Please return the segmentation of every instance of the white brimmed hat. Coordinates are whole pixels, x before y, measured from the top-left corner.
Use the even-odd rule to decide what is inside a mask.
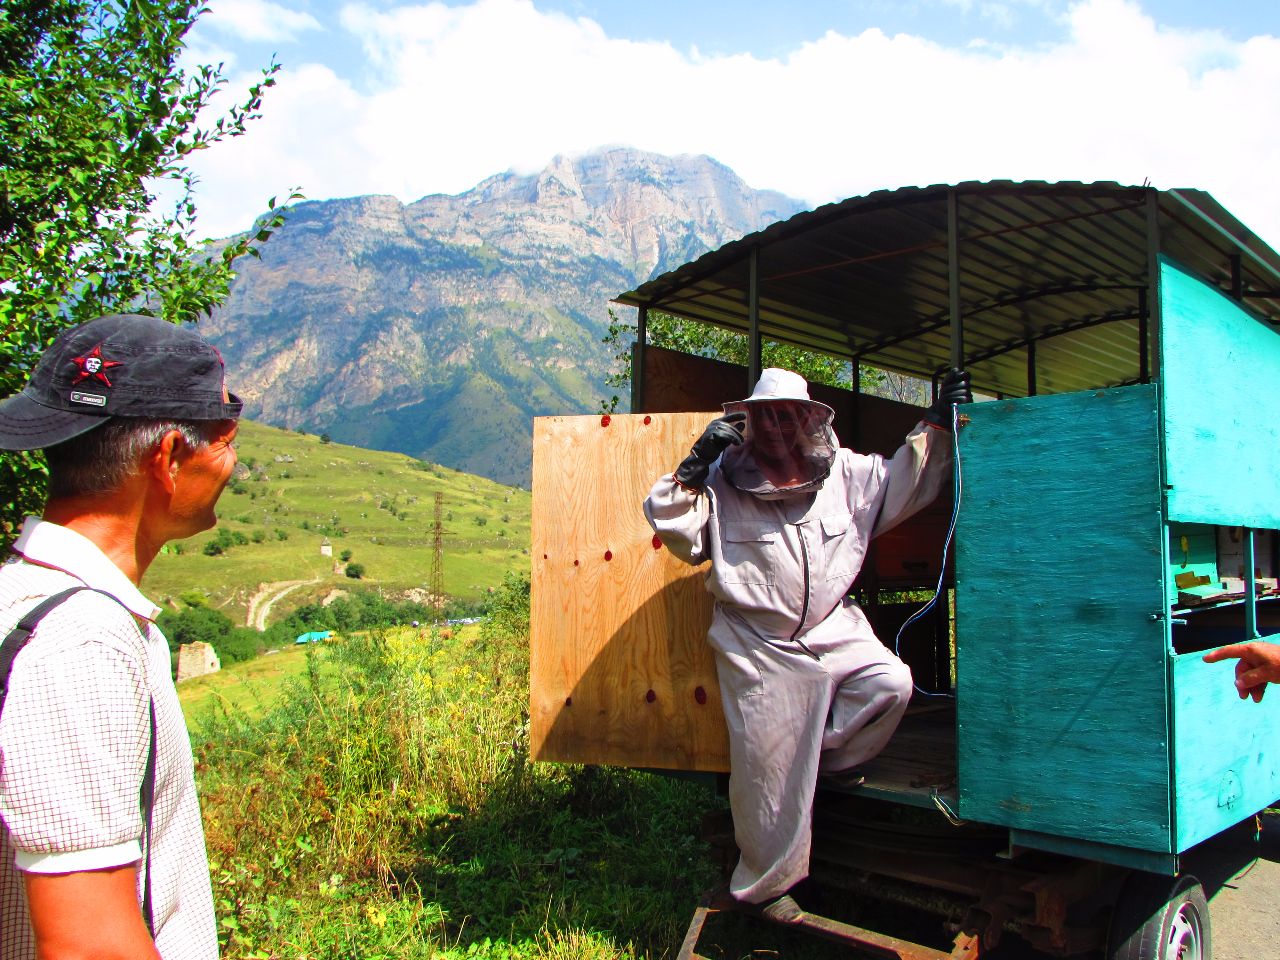
[[[812,409],[824,411],[829,418],[834,416],[834,410],[826,404],[810,399],[807,382],[804,377],[794,372],[779,368],[765,368],[762,373],[751,395],[744,400],[725,403],[723,407],[726,413],[742,410],[749,404],[761,402],[780,401],[801,402]]]

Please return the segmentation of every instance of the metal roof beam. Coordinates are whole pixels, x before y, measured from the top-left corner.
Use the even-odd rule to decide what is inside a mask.
[[[1241,240],[1236,237],[1181,195],[1176,188],[1164,192],[1211,229],[1211,232],[1226,240],[1234,248],[1238,249],[1266,273],[1276,280],[1280,280],[1280,272]]]
[[[1019,349],[1024,349],[1033,343],[1042,343],[1056,337],[1113,322],[1138,319],[1141,313],[1136,309],[1125,311],[1118,311],[1097,317],[1087,318],[1046,331],[1036,336],[1008,342],[980,353],[972,354],[964,359],[969,363],[979,363]]]

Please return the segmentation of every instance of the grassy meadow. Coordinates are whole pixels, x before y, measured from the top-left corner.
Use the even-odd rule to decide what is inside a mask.
[[[357,586],[410,596],[429,581],[435,490],[445,493],[444,575],[447,593],[487,599],[488,615],[477,624],[454,628],[404,626],[337,634],[323,644],[291,645],[178,685],[195,757],[224,960],[591,960],[675,957],[700,894],[719,881],[716,857],[701,836],[704,817],[723,817],[728,805],[709,785],[640,771],[531,762],[528,753],[529,493],[394,455],[373,453],[246,422],[239,451],[245,468],[220,503],[220,528],[241,532],[244,540],[211,557],[202,548],[219,534],[202,534],[160,558],[147,576],[147,589],[158,602],[176,601],[195,588],[209,594],[209,603],[243,623],[253,595],[269,584],[305,581],[272,611],[272,622],[290,608]],[[843,955],[835,948],[731,914],[710,922],[698,950],[710,957],[799,956],[821,960]],[[362,585],[333,569],[343,548],[367,568]],[[332,542],[334,559],[319,556],[323,536]]]
[[[459,631],[393,628],[282,652],[179,685],[196,756],[224,958],[588,958],[662,956],[675,950],[698,894],[714,877],[696,833],[700,815],[717,802],[708,788],[635,772],[532,764],[527,756],[527,596],[499,597],[494,617]]]
[[[704,817],[723,817],[728,805],[709,785],[635,770],[537,763],[528,758],[528,583],[508,580],[495,593],[489,618],[458,630],[387,628],[281,651],[178,685],[194,747],[224,960],[584,960],[674,958],[700,895],[719,881],[717,858],[701,836]],[[734,914],[709,921],[698,946],[701,956],[726,958],[776,956],[828,960],[847,957],[847,950]]]
[[[434,542],[435,494],[442,493],[442,572],[446,596],[477,601],[500,583],[506,572],[528,573],[531,503],[529,492],[405,456],[329,443],[315,436],[242,421],[237,447],[241,466],[218,504],[219,528],[167,547],[147,572],[146,589],[155,602],[171,606],[191,591],[208,594],[210,605],[244,626],[255,595],[278,592],[283,586],[264,592],[265,585],[302,581],[271,608],[272,622],[291,609],[353,587],[381,589],[390,597],[427,598]],[[346,577],[343,551],[364,569],[361,581]],[[237,540],[217,555],[206,555],[206,545],[221,538]],[[333,556],[322,556],[321,545],[327,537]]]

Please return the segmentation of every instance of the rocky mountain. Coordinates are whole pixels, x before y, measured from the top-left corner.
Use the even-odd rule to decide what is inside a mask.
[[[612,359],[603,343],[609,298],[706,251],[799,211],[803,205],[778,193],[750,190],[732,171],[706,156],[666,157],[618,147],[577,158],[558,158],[537,175],[500,174],[457,196],[433,195],[406,205],[391,197],[371,196],[300,204],[263,249],[261,260],[245,263],[225,304],[201,328],[223,352],[234,389],[245,401],[246,415],[273,425],[327,433],[340,442],[405,453],[512,484],[529,484],[532,416],[592,412],[607,392],[603,383]]]

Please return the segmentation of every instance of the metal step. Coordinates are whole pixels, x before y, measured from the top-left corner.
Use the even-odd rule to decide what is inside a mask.
[[[962,932],[957,936],[952,950],[947,952],[882,934],[805,911],[798,921],[776,924],[787,928],[808,933],[844,944],[869,956],[886,960],[979,960],[980,946],[978,937]],[[716,895],[708,894],[696,909],[677,956],[677,960],[711,960],[695,951],[708,916],[720,911],[720,907],[709,905]]]

